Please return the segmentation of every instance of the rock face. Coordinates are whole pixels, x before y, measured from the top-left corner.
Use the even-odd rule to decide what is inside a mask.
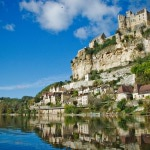
[[[71,65],[73,78],[76,79],[80,80],[84,78],[85,75],[89,73],[93,70],[101,70],[105,71],[112,68],[117,67],[126,66],[131,62],[132,62],[138,57],[143,57],[148,53],[150,52],[150,40],[147,40],[142,38],[142,39],[137,40],[130,43],[125,43],[127,42],[121,43],[123,42],[118,43],[118,44],[107,47],[96,54],[87,54],[85,49],[80,50],[77,55],[73,60]],[[137,48],[137,44],[142,42],[143,44],[144,49],[141,51],[140,52]]]

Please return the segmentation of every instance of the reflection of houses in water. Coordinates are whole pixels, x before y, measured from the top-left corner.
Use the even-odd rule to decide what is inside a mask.
[[[120,136],[121,143],[124,144],[124,148],[128,150],[141,150],[146,148],[144,147],[150,148],[150,134],[143,134],[139,136],[130,135],[126,136]]]
[[[150,132],[146,127],[145,129],[144,124],[142,128],[142,122],[138,122],[137,124],[137,122],[130,128],[129,128],[125,131],[119,129],[118,131],[121,143],[123,144],[125,149],[132,150],[139,150],[144,149],[145,146],[150,147]],[[141,123],[141,127],[140,125]]]
[[[61,144],[63,139],[62,134],[62,127],[61,123],[57,123],[53,124],[46,124],[48,125],[41,124],[39,127],[42,132],[42,138],[46,140],[47,141],[48,141],[53,144]]]
[[[89,130],[89,124],[85,122],[86,123],[78,123],[78,127],[79,139],[83,141],[86,141],[91,142],[92,137],[90,137]]]
[[[136,121],[132,122],[126,122],[127,127],[126,129],[122,129],[122,127],[117,125],[118,121],[114,122],[116,121],[109,123],[113,120],[105,120],[99,124],[99,121],[93,124],[94,120],[90,121],[85,120],[80,122],[69,123],[65,124],[63,118],[63,121],[60,119],[47,122],[44,125],[44,120],[41,120],[38,126],[40,130],[40,136],[45,140],[49,142],[53,145],[55,145],[59,146],[59,145],[68,147],[72,149],[86,150],[87,149],[92,150],[96,150],[103,149],[107,147],[109,149],[116,148],[116,144],[120,149],[135,150],[139,150],[144,149],[144,146],[150,146],[150,130],[146,129],[144,124],[146,120],[139,117],[140,118],[137,117]],[[69,118],[65,121],[69,122],[72,118]]]

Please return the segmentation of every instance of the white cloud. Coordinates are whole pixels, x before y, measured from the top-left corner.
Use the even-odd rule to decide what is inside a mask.
[[[101,29],[102,25],[99,24],[103,24],[106,22],[110,24],[113,21],[109,20],[109,23],[106,18],[117,18],[117,14],[121,9],[115,5],[110,6],[102,0],[51,0],[45,1],[41,0],[37,1],[33,0],[29,1],[28,2],[24,0],[24,1],[20,3],[20,6],[21,10],[25,10],[29,12],[34,15],[36,22],[38,22],[42,28],[53,32],[59,32],[68,29],[69,27],[78,16],[83,18],[87,20],[88,22],[89,23],[85,26],[87,27],[82,26],[74,32],[76,37],[81,38],[85,38],[90,35],[88,29],[92,28],[93,32],[95,28]],[[111,28],[107,28],[108,32],[111,32],[112,30]],[[97,33],[93,33],[94,36]],[[98,24],[99,25],[101,26],[99,28]],[[99,33],[101,32],[100,30]]]
[[[4,29],[10,31],[15,31],[15,25],[13,24],[5,24],[7,25],[3,26]]]
[[[57,82],[65,79],[69,76],[65,75],[61,75],[59,76],[51,77],[43,78],[35,82],[27,84],[12,85],[8,86],[0,86],[0,90],[6,90],[4,91],[15,90],[27,89],[34,88],[43,87],[55,82]]]
[[[86,39],[88,36],[88,31],[87,27],[82,27],[78,29],[74,32],[74,35],[78,38],[82,39]]]

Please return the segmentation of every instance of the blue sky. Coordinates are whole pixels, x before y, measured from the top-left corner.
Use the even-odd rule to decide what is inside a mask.
[[[108,36],[113,34],[117,28],[117,17],[118,13],[123,14],[129,9],[135,12],[145,7],[150,11],[150,0],[76,0],[6,0],[0,0],[0,97],[16,97],[20,98],[25,95],[35,96],[38,92],[46,86],[54,82],[68,80],[71,74],[71,69],[70,62],[76,55],[78,50],[88,45],[89,41],[96,36],[104,32]]]

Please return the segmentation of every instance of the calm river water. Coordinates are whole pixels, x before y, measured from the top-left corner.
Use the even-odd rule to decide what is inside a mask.
[[[34,118],[22,117],[0,116],[0,150],[52,150],[65,149],[69,150],[73,149],[80,150],[101,150],[105,149],[110,150],[150,150],[150,117],[146,116],[128,116],[120,118],[112,118],[108,117],[104,118],[93,118],[71,117],[58,117],[58,116]]]

